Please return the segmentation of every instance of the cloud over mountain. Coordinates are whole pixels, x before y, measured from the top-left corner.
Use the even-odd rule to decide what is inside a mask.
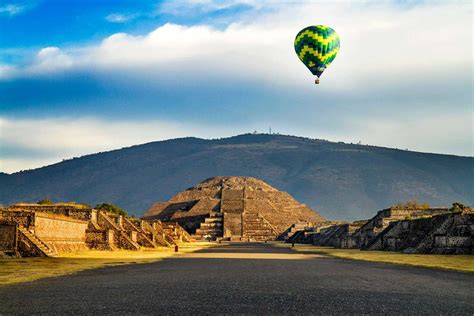
[[[214,125],[227,126],[235,133],[266,129],[271,125],[281,132],[340,140],[353,141],[436,152],[472,155],[472,134],[468,131],[472,123],[472,35],[471,30],[472,10],[467,2],[423,2],[419,3],[379,2],[323,2],[267,3],[251,1],[200,2],[168,2],[150,11],[149,16],[164,16],[168,19],[145,31],[123,31],[101,36],[96,40],[81,42],[49,43],[41,48],[29,47],[22,57],[0,59],[0,115],[5,120],[20,124],[24,120],[50,120],[54,126],[62,118],[73,121],[92,118],[97,122],[114,122],[134,136],[133,122],[154,120],[175,126],[175,121],[185,126],[203,126],[205,130]],[[313,87],[312,77],[296,57],[293,50],[293,37],[303,27],[314,23],[331,25],[341,36],[341,52],[323,77],[321,86]],[[18,148],[16,160],[20,154],[19,136],[9,134],[10,156]],[[121,17],[138,14],[133,23],[138,23],[144,15],[117,9]],[[74,146],[82,153],[81,140],[89,137],[84,129]],[[64,146],[63,157],[70,157],[71,151]],[[203,133],[192,134],[204,137],[220,135]],[[203,17],[197,22],[192,22],[196,14]],[[141,140],[133,138],[135,143],[152,140],[148,138]],[[182,21],[172,20],[169,16],[181,17]],[[228,12],[222,16],[214,12]]]

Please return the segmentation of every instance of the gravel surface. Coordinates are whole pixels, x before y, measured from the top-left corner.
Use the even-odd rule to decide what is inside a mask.
[[[33,313],[50,314],[217,314],[425,314],[458,314],[474,315],[474,275],[412,267],[344,260],[316,255],[306,255],[275,247],[269,244],[247,243],[234,243],[162,260],[155,263],[104,268],[85,271],[69,276],[46,279],[15,285],[0,287],[0,314],[29,314]]]

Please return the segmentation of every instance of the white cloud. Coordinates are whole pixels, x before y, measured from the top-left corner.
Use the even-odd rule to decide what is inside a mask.
[[[0,79],[5,78],[11,77],[14,73],[15,73],[16,69],[14,66],[10,65],[0,64]]]
[[[6,4],[2,6],[0,6],[0,15],[5,14],[11,16],[13,16],[21,13],[27,9],[27,6],[21,4],[17,4],[11,3],[10,4]]]
[[[37,59],[35,64],[29,68],[29,71],[35,73],[49,72],[54,71],[70,68],[74,62],[73,58],[62,52],[60,48],[56,47],[47,47],[40,50],[37,55]]]
[[[208,25],[186,26],[166,23],[147,34],[139,36],[122,33],[113,34],[94,46],[76,47],[46,47],[39,51],[34,61],[25,67],[0,64],[0,79],[21,76],[34,76],[78,69],[103,72],[119,70],[135,74],[153,82],[148,74],[160,76],[168,83],[185,75],[191,81],[210,86],[212,78],[231,83],[236,79],[254,83],[260,89],[270,86],[284,95],[295,94],[295,103],[315,99],[315,104],[321,95],[330,96],[340,105],[335,114],[324,116],[330,110],[303,111],[298,118],[288,109],[288,120],[280,123],[279,132],[355,142],[361,140],[366,143],[425,151],[446,152],[465,155],[473,155],[472,139],[473,111],[454,99],[459,94],[472,96],[470,89],[452,92],[451,87],[465,87],[472,82],[472,11],[469,2],[448,2],[419,4],[409,7],[397,7],[388,2],[379,3],[367,2],[346,2],[276,3],[270,11],[244,14],[239,21],[223,29]],[[156,140],[189,135],[204,137],[218,137],[251,131],[258,126],[222,126],[205,128],[180,122],[158,121],[139,122],[127,121],[107,121],[89,118],[76,120],[66,119],[33,120],[7,119],[0,121],[0,143],[17,148],[28,148],[39,151],[51,150],[50,163],[64,158]],[[323,76],[321,85],[315,89],[310,74],[296,57],[293,48],[293,37],[302,27],[313,24],[326,24],[332,26],[341,36],[341,50],[335,61]],[[0,170],[17,171],[24,156],[13,159],[2,158]],[[314,121],[331,120],[326,129],[301,121],[317,114],[319,118]],[[215,11],[217,5],[234,5],[235,1],[221,2],[200,1],[196,4]],[[432,108],[426,113],[422,113],[436,97],[445,105],[441,111]],[[24,167],[38,167],[45,161],[43,157],[26,161]],[[400,96],[411,93],[409,102],[397,113]],[[363,104],[364,117],[356,117],[358,110],[350,104],[342,106],[343,102]],[[161,9],[179,13],[181,2]],[[390,109],[376,113],[367,113],[379,104]],[[184,82],[173,82],[176,90],[183,88]],[[389,91],[392,95],[380,97],[379,90]],[[351,96],[357,92],[359,99],[351,100]],[[296,93],[296,88],[305,90],[303,94]],[[418,105],[425,105],[415,115]],[[406,120],[401,119],[409,107]],[[272,120],[270,112],[266,120]],[[260,122],[260,127],[268,124]]]
[[[455,113],[447,114],[442,116],[425,114],[423,117],[415,116],[410,116],[408,113],[405,119],[398,121],[391,120],[387,118],[383,119],[370,119],[362,118],[354,123],[354,136],[351,141],[361,140],[363,143],[387,147],[387,143],[393,148],[406,149],[424,152],[428,152],[447,153],[466,156],[474,156],[473,138],[474,138],[472,127],[474,123],[472,116],[467,113]],[[341,139],[348,138],[341,135]]]
[[[10,172],[35,168],[58,162],[64,159],[125,147],[148,142],[190,136],[205,138],[219,138],[251,132],[255,130],[262,132],[262,127],[266,129],[267,122],[262,121],[246,124],[214,124],[206,126],[185,121],[151,120],[140,121],[128,120],[113,121],[94,118],[17,119],[5,117],[0,118],[0,172]],[[415,117],[408,117],[402,122],[395,122],[388,119],[383,120],[369,120],[362,118],[344,122],[345,127],[351,130],[350,136],[342,130],[314,126],[310,129],[304,126],[296,127],[285,126],[285,122],[280,122],[276,127],[277,133],[290,134],[334,141],[343,141],[356,143],[360,140],[364,144],[384,146],[389,143],[391,147],[415,151],[447,153],[469,156],[474,156],[472,137],[473,117],[468,115],[452,115],[443,117],[427,116],[422,119]],[[2,147],[8,148],[10,154],[2,153]],[[446,131],[449,126],[455,126],[454,130],[448,133]],[[25,149],[30,154],[25,154]]]
[[[130,14],[112,13],[114,14],[110,14],[105,17],[106,20],[112,23],[124,23],[129,21],[132,20],[138,16],[135,14]]]
[[[44,166],[50,165],[61,161],[64,157],[59,154],[52,154],[45,158],[32,157],[24,156],[20,156],[12,158],[6,158],[0,157],[0,172],[9,173],[25,170],[33,169]]]
[[[157,12],[163,14],[161,13],[176,15],[194,15],[198,13],[206,13],[214,11],[222,10],[231,8],[238,5],[244,5],[255,8],[260,8],[265,5],[263,1],[247,0],[222,0],[218,1],[208,0],[182,0],[180,1],[165,1],[159,5]]]
[[[296,33],[304,26],[318,23],[331,25],[341,36],[341,51],[323,78],[323,82],[327,81],[329,86],[345,90],[374,85],[386,85],[422,77],[431,79],[443,75],[456,77],[459,72],[463,72],[471,63],[471,14],[469,5],[461,3],[428,4],[403,9],[387,4],[337,2],[332,4],[316,2],[312,3],[279,5],[269,12],[256,16],[243,17],[239,23],[234,23],[222,30],[209,25],[186,26],[166,24],[147,34],[141,36],[119,33],[106,38],[98,46],[69,48],[66,53],[56,48],[46,48],[48,55],[42,58],[43,50],[37,55],[41,57],[23,71],[31,70],[47,72],[74,67],[128,69],[135,71],[152,70],[168,76],[185,71],[194,76],[213,75],[248,78],[260,81],[264,84],[294,86],[306,85],[311,82],[310,74],[295,56],[293,49],[293,40]]]
[[[18,77],[25,77],[35,75],[51,74],[56,72],[68,70],[81,63],[77,61],[83,57],[76,56],[70,56],[57,47],[46,47],[41,49],[36,53],[34,62],[24,68],[16,66],[4,64],[0,64],[0,80]]]
[[[0,172],[15,172],[20,170],[39,167],[58,162],[63,159],[130,146],[142,143],[173,138],[190,136],[212,138],[237,134],[242,127],[237,128],[222,126],[213,126],[207,129],[197,124],[188,124],[181,122],[165,121],[161,120],[135,121],[130,120],[114,121],[92,118],[17,119],[0,117]],[[9,149],[9,155],[2,151],[2,147]],[[24,149],[28,151],[28,155],[23,154]]]

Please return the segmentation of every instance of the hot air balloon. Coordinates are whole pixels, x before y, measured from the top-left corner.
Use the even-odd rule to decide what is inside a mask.
[[[331,27],[321,25],[307,27],[301,30],[297,35],[294,42],[294,48],[299,58],[311,72],[311,73],[317,77],[314,83],[319,84],[319,78],[324,71],[331,63],[335,58],[339,50],[340,42],[338,34]]]

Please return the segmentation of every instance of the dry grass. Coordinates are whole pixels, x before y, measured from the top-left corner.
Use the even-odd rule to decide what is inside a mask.
[[[194,242],[196,243],[180,244],[178,253],[174,253],[174,248],[164,248],[153,250],[129,251],[124,250],[116,251],[88,251],[63,254],[61,256],[52,258],[32,258],[10,259],[0,259],[0,286],[3,285],[31,281],[43,278],[60,276],[70,274],[89,269],[111,266],[146,263],[158,261],[168,257],[181,255],[184,253],[192,252],[215,245],[214,243],[202,242]]]
[[[423,254],[404,254],[396,252],[380,251],[361,251],[357,249],[338,249],[308,245],[295,244],[294,250],[301,252],[306,252],[323,254],[346,259],[359,260],[397,264],[439,269],[450,270],[465,272],[474,273],[474,256],[470,255],[445,255]],[[276,244],[276,246],[283,247],[291,247],[291,244]]]

